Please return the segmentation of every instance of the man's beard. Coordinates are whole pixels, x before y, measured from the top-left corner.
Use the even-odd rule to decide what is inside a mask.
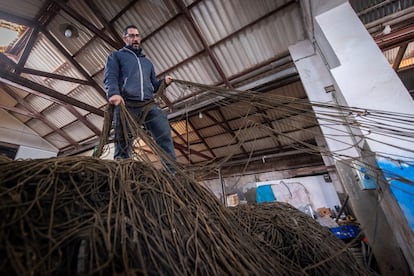
[[[132,45],[132,48],[137,49],[141,46],[140,45],[139,43],[132,43],[131,47]]]

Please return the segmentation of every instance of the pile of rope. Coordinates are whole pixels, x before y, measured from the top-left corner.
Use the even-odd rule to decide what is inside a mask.
[[[263,241],[280,254],[287,257],[296,264],[300,266],[305,272],[311,275],[359,275],[364,273],[356,262],[354,256],[348,248],[354,244],[349,243],[345,246],[342,242],[332,235],[328,228],[321,227],[318,222],[287,203],[279,202],[256,205],[239,205],[230,209],[234,213],[235,217],[249,234],[259,237]]]
[[[0,214],[2,218],[0,226],[0,274],[5,275],[93,274],[152,275],[275,275],[340,274],[351,270],[353,275],[364,274],[351,258],[344,258],[345,252],[333,257],[326,254],[317,257],[318,252],[339,252],[344,245],[340,242],[328,242],[329,234],[317,230],[317,226],[292,211],[284,215],[286,207],[274,211],[267,220],[264,213],[239,209],[238,215],[221,205],[212,193],[192,179],[180,174],[173,176],[144,163],[132,160],[112,161],[89,157],[66,157],[37,160],[26,160],[14,161],[0,156]],[[258,237],[258,230],[273,236],[276,228],[279,234],[270,239]],[[320,261],[326,257],[330,257],[324,263]]]

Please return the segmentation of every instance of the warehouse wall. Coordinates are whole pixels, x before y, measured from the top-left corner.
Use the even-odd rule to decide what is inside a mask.
[[[17,153],[16,158],[24,158],[22,159],[31,158],[44,158],[48,157],[57,156],[58,150],[41,137],[26,126],[21,122],[4,111],[0,109],[0,142],[3,142],[19,146]]]
[[[256,188],[263,185],[271,185],[275,197],[277,201],[287,202],[298,208],[299,207],[310,204],[313,210],[324,207],[334,209],[335,206],[340,204],[337,192],[333,184],[327,175],[320,175],[301,177],[290,177],[288,171],[277,171],[272,172],[240,176],[227,177],[223,179],[224,185],[224,192],[226,195],[237,194],[239,201],[256,202]],[[201,182],[207,187],[223,202],[223,185],[219,179],[215,179]]]

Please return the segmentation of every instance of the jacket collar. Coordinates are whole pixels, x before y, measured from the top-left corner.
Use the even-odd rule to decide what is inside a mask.
[[[144,53],[143,55],[142,52],[142,48],[135,49],[131,46],[126,46],[122,48],[121,51],[133,52],[134,53],[139,57],[145,57]]]

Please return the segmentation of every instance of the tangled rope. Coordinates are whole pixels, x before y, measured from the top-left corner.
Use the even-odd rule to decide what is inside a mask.
[[[344,258],[334,258],[318,266],[328,269],[308,270],[297,260],[318,253],[314,247],[312,253],[301,252],[310,249],[305,239],[301,248],[286,249],[287,243],[280,247],[258,238],[254,231],[247,231],[244,223],[240,223],[233,213],[221,205],[211,192],[189,177],[175,177],[158,170],[147,164],[130,159],[122,161],[110,161],[87,157],[68,157],[39,160],[26,160],[14,161],[0,157],[0,214],[2,218],[0,226],[0,272],[4,275],[48,275],[52,274],[69,275],[75,274],[168,275],[303,275],[335,270],[335,266],[342,269]],[[292,226],[278,239],[291,240],[296,235],[296,246],[300,245],[301,232],[294,232],[300,228]],[[329,253],[339,249],[344,245],[329,243]],[[326,255],[307,260],[305,264],[314,264]],[[297,219],[296,224],[306,223],[311,226],[310,230],[315,232],[316,226]],[[319,234],[313,244],[321,242],[318,247],[324,247]],[[284,210],[278,210],[279,214],[273,214],[280,218]],[[287,220],[280,228],[289,225]],[[349,268],[354,268],[350,259]]]

